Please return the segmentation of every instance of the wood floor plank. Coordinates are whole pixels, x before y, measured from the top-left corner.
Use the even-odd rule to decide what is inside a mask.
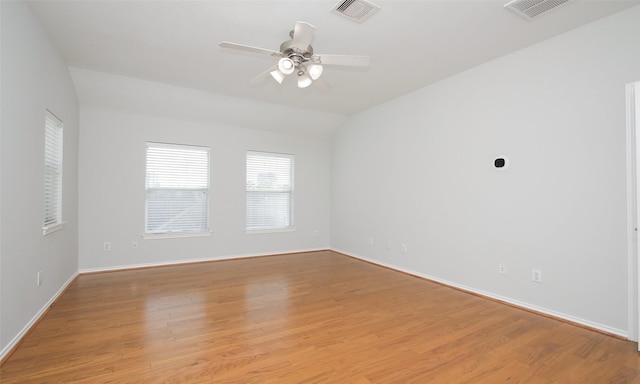
[[[591,383],[640,383],[640,360],[636,344],[370,264],[328,251],[80,275],[0,368],[0,383],[28,383],[364,383],[538,383],[542,384]]]

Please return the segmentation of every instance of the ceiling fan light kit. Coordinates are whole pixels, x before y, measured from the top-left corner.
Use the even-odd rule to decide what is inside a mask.
[[[315,34],[315,27],[309,23],[298,21],[290,34],[291,40],[283,42],[280,46],[280,51],[277,51],[228,42],[219,43],[220,47],[240,50],[267,55],[279,58],[275,69],[267,71],[276,82],[282,84],[287,76],[296,73],[298,88],[306,88],[321,77],[324,71],[323,65],[369,67],[369,56],[336,55],[314,54],[311,44]]]
[[[308,66],[308,73],[312,80],[317,80],[321,76],[323,72],[323,68],[322,65],[318,64],[312,64]]]
[[[305,88],[311,85],[312,84],[312,80],[306,73],[302,72],[298,76],[298,88]]]
[[[273,78],[281,85],[284,79],[284,74],[278,69],[276,69],[270,72],[270,73]]]
[[[295,68],[295,63],[290,58],[286,57],[282,58],[278,61],[278,68],[281,73],[285,75],[288,75],[294,72]]]

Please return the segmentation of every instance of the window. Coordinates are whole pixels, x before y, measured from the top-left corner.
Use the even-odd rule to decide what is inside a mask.
[[[159,234],[184,236],[209,234],[208,211],[209,177],[209,148],[204,147],[168,144],[147,142],[146,155],[146,219],[145,230],[147,234],[155,235]]]
[[[247,232],[256,231],[280,231],[293,229],[292,211],[293,193],[293,169],[294,157],[290,155],[249,151],[247,155],[246,166],[246,228]]]
[[[46,235],[62,228],[64,224],[62,221],[62,175],[63,153],[63,122],[47,109],[45,116],[44,165],[44,213],[43,234]]]

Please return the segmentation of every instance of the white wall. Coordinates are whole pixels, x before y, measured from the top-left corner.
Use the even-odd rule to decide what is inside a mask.
[[[80,200],[80,230],[79,259],[81,271],[100,270],[125,267],[323,249],[329,248],[329,232],[330,138],[313,127],[313,117],[325,118],[329,121],[342,121],[340,116],[316,116],[314,112],[280,109],[283,119],[293,116],[302,122],[298,133],[264,129],[250,129],[225,121],[231,110],[240,115],[250,114],[279,107],[116,76],[75,69],[71,72],[81,100],[81,125],[79,180]],[[210,218],[212,237],[144,240],[145,190],[145,141],[210,146]],[[295,198],[294,207],[296,232],[247,235],[244,230],[245,198],[245,158],[247,150],[295,154]],[[103,251],[103,242],[112,242],[112,251]],[[137,250],[130,247],[133,241],[139,242]],[[210,114],[206,110],[220,110],[219,114]],[[311,124],[305,126],[305,112]],[[273,123],[265,119],[265,127]],[[238,122],[247,116],[238,116]],[[320,236],[313,236],[317,229]]]
[[[2,59],[1,68],[1,163],[0,220],[2,227],[0,238],[0,359],[11,348],[26,329],[77,272],[77,197],[78,108],[74,88],[67,67],[33,14],[24,2],[4,2],[0,3],[1,13]],[[49,109],[62,119],[64,124],[63,215],[66,224],[63,230],[42,236],[43,220],[44,119],[45,109]],[[41,287],[35,285],[38,270],[44,273]]]
[[[465,72],[352,117],[335,134],[332,141],[332,194],[331,225],[332,247],[349,254],[544,311],[622,335],[628,332],[626,221],[625,84],[640,80],[640,7],[635,7]],[[494,171],[493,160],[499,154],[511,158],[508,170]],[[531,282],[531,268],[542,269],[543,283]],[[496,273],[499,262],[507,266],[507,275]],[[407,244],[407,253],[400,252],[402,243]]]

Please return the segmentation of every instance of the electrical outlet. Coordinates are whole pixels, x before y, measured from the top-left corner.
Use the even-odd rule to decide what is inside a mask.
[[[373,238],[369,238],[368,240],[368,244],[371,246],[373,246],[374,242]]]
[[[532,269],[532,281],[534,282],[541,283],[542,281],[542,271],[538,269]]]
[[[109,242],[104,242],[103,249],[105,251],[111,251],[112,247],[111,248],[111,243]]]
[[[138,247],[138,242],[136,241],[132,241],[131,246],[132,249],[137,249]]]
[[[37,286],[41,286],[42,284],[43,273],[42,271],[38,271],[37,274]]]
[[[504,264],[499,264],[498,267],[498,273],[502,275],[506,275],[507,273],[506,265]]]
[[[402,245],[401,243],[401,249],[402,253],[407,253],[407,245],[403,243]]]
[[[319,230],[315,230],[314,233],[314,237],[318,237],[319,235]]]

